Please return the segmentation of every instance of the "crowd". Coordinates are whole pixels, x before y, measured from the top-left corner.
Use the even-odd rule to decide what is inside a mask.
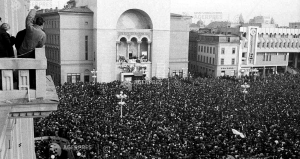
[[[132,90],[124,89],[119,81],[108,83],[78,83],[74,84],[68,83],[56,88],[60,101],[57,111],[46,117],[35,121],[35,136],[58,136],[68,139],[72,145],[92,145],[92,149],[76,150],[75,154],[79,152],[86,158],[97,158],[101,157],[114,158],[128,158],[128,156],[139,156],[143,158],[160,158],[164,159],[189,158],[221,158],[229,155],[238,158],[256,157],[295,158],[300,158],[300,103],[299,92],[300,75],[273,75],[263,79],[246,81],[250,85],[244,101],[241,86],[245,81],[214,78],[206,78],[190,79],[190,81],[174,79],[165,80],[160,84],[133,85]],[[116,96],[122,90],[128,97],[124,100],[126,104],[123,108],[123,116],[121,120],[119,101]],[[232,128],[244,134],[244,138],[238,135],[233,134]]]

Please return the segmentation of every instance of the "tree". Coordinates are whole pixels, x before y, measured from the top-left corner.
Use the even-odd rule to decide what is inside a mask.
[[[271,24],[275,24],[273,17],[272,17],[270,22]]]
[[[34,9],[39,10],[40,8],[37,4],[36,6],[35,4]]]
[[[242,15],[243,14],[240,14],[239,19],[239,24],[244,24],[244,19]]]

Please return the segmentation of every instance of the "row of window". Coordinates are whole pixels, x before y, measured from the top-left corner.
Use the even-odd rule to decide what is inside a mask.
[[[235,65],[235,58],[232,58],[231,60],[231,64],[234,65]],[[221,60],[220,64],[223,65],[224,65],[224,63],[225,59],[223,58],[221,58]]]
[[[259,42],[257,44],[258,49],[259,48],[300,48],[300,43],[298,42],[299,43],[287,42],[261,42],[263,43]]]
[[[46,20],[44,24],[44,28],[59,28],[60,22],[57,20]]]
[[[47,47],[45,50],[45,52],[47,60],[58,63],[60,63],[60,53],[59,49],[55,48]]]
[[[198,53],[200,51],[202,53],[206,53],[215,54],[215,47],[203,46],[198,46]]]
[[[197,61],[204,62],[202,63],[214,64],[214,58],[200,55],[197,56]]]
[[[277,38],[281,38],[279,37],[284,38],[300,38],[300,33],[299,35],[295,34],[293,36],[292,32],[291,34],[286,33],[285,35],[284,33],[282,34],[278,33],[280,34],[273,33],[275,34],[271,33],[270,34],[266,33],[266,34],[263,33],[259,34],[258,33],[258,37],[264,37]]]
[[[67,76],[67,82],[70,83],[75,83],[80,82],[80,73],[68,73]],[[84,82],[89,82],[90,80],[89,79],[89,75],[85,75],[84,78]]]
[[[263,61],[271,61],[272,59],[272,55],[276,55],[276,53],[267,53],[263,55]],[[285,52],[284,54],[283,58],[284,56],[284,61],[288,60],[287,59],[287,55]]]
[[[221,54],[225,54],[225,48],[221,48]],[[230,53],[235,54],[236,52],[236,48],[232,48],[232,52]]]
[[[49,44],[56,45],[60,45],[60,36],[59,35],[55,35],[47,34],[46,39],[46,43]]]

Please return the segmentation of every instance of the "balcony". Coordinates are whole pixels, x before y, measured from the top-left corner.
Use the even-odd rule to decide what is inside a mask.
[[[24,118],[41,117],[45,117],[53,111],[57,111],[58,98],[54,84],[50,76],[46,76],[47,62],[45,55],[45,48],[40,48],[35,50],[36,54],[35,59],[27,58],[0,58],[0,107],[9,107],[9,118]]]

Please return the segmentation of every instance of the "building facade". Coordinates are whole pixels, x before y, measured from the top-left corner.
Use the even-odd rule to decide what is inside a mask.
[[[254,71],[254,73],[258,71],[259,75],[264,75],[272,73],[282,72],[287,71],[291,68],[299,68],[298,60],[298,56],[300,52],[300,29],[273,28],[261,28],[250,26],[252,27],[241,27],[240,30],[243,36],[241,37],[240,50],[239,54],[240,58],[239,65],[239,75],[244,75],[249,74]]]
[[[191,68],[192,72],[196,74],[200,74],[206,76],[212,76],[212,77],[229,75],[230,76],[237,76],[237,69],[239,45],[239,36],[234,35],[230,34],[198,34],[197,51],[197,55],[194,60],[191,64]]]
[[[41,14],[42,14],[45,21],[44,27],[47,37],[46,43],[45,45],[48,68],[47,69],[47,75],[51,75],[56,85],[60,85],[66,82],[72,82],[74,83],[80,81],[91,82],[91,71],[94,67],[93,39],[93,12],[89,9],[85,7],[81,7],[79,8],[69,8],[62,10],[43,10]]]
[[[47,56],[53,56],[57,58],[53,60],[49,60],[49,66],[48,73],[55,76],[54,80],[59,83],[56,79],[60,79],[60,84],[66,82],[87,81],[93,81],[91,72],[93,69],[97,70],[97,82],[109,82],[115,80],[133,80],[140,77],[150,78],[154,76],[161,78],[166,78],[170,72],[183,72],[186,76],[188,64],[188,51],[189,25],[192,17],[173,14],[170,14],[170,1],[137,1],[129,0],[123,3],[121,8],[114,5],[120,1],[103,1],[89,0],[91,1],[78,0],[69,2],[69,7],[62,10],[40,13],[46,20],[46,25],[53,25],[51,21],[57,21],[58,28],[52,28],[44,27],[48,37],[57,36],[58,44],[51,45],[48,38],[46,52]],[[156,6],[150,8],[148,6]]]
[[[299,72],[299,68],[300,38],[300,29],[274,28],[261,28],[254,26],[247,27],[241,27],[233,30],[229,28],[225,28],[218,30],[223,34],[199,34],[198,41],[197,56],[197,60],[190,60],[190,66],[191,70],[196,73],[200,73],[205,75],[218,76],[222,76],[227,75],[232,76],[253,75],[264,76],[270,74],[283,72],[287,71],[292,72]]]

